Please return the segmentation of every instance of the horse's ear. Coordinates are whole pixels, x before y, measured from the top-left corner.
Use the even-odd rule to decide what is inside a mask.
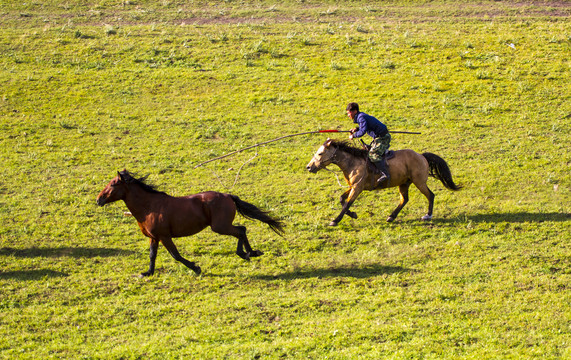
[[[127,179],[127,175],[128,173],[126,169],[124,169],[124,170],[120,172],[118,170],[118,174],[119,178],[123,181],[126,181]]]
[[[328,147],[329,146],[331,145],[332,139],[328,138],[324,144],[324,146]]]

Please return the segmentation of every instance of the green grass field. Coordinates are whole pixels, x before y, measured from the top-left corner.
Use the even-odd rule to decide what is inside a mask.
[[[571,358],[571,150],[571,5],[565,1],[357,2],[271,1],[51,1],[19,3],[0,0],[0,356],[7,359],[222,359],[494,359]],[[425,198],[412,187],[410,201],[393,224],[384,222],[399,200],[397,188],[361,195],[352,208],[360,217],[356,220],[345,217],[338,227],[326,226],[340,211],[338,200],[345,187],[337,167],[311,175],[304,168],[327,135],[295,136],[195,168],[200,162],[279,136],[322,129],[348,129],[353,126],[343,110],[351,100],[395,130],[420,131],[422,135],[394,135],[391,148],[433,152],[445,158],[462,190],[452,193],[434,179],[427,183],[436,196],[433,222],[419,221],[428,206]],[[162,191],[179,196],[210,190],[232,193],[271,212],[286,223],[286,237],[279,237],[263,224],[239,218],[235,222],[247,226],[251,244],[266,254],[247,263],[234,254],[236,241],[207,230],[195,236],[174,240],[183,255],[203,267],[199,278],[160,248],[154,277],[141,279],[136,276],[148,267],[148,242],[121,201],[99,209],[94,200],[107,183],[123,168],[147,178]]]

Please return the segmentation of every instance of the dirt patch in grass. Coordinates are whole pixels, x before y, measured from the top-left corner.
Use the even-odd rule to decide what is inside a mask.
[[[399,21],[425,22],[440,21],[449,18],[457,20],[462,19],[470,20],[508,18],[529,18],[546,17],[555,19],[564,18],[571,16],[571,4],[566,1],[558,1],[538,3],[529,1],[530,2],[505,3],[495,2],[460,4],[451,12],[448,6],[445,10],[442,4],[427,3],[422,5],[409,6],[395,5],[384,5],[364,7],[338,8],[327,7],[327,5],[300,7],[294,10],[289,9],[272,11],[265,9],[260,9],[255,15],[243,16],[232,14],[204,14],[175,21],[175,23],[183,25],[239,24],[263,24],[297,22],[301,23],[318,22],[339,22],[350,23],[365,20],[387,23]],[[212,9],[202,9],[206,11],[212,11]]]
[[[488,2],[460,3],[452,7],[447,3],[432,2],[423,4],[405,5],[398,3],[364,5],[349,3],[309,5],[289,4],[272,5],[246,4],[239,6],[230,3],[213,6],[199,5],[164,5],[152,3],[138,4],[125,4],[103,8],[95,4],[88,4],[66,9],[50,6],[13,8],[5,10],[0,16],[3,21],[20,22],[40,21],[44,23],[61,24],[72,22],[77,25],[97,26],[107,24],[126,26],[152,24],[157,23],[175,25],[255,24],[287,23],[291,22],[306,23],[316,22],[325,23],[336,22],[351,23],[364,21],[388,23],[401,21],[420,22],[440,21],[450,19],[457,21],[464,19],[468,21],[473,20],[549,18],[554,21],[571,16],[571,4],[567,1],[555,1],[537,2],[533,1],[511,2]]]

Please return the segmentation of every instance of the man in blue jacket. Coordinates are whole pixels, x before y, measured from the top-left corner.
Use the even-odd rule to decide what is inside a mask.
[[[391,136],[386,125],[382,123],[374,117],[365,113],[359,111],[359,105],[353,102],[348,104],[346,110],[348,116],[359,126],[351,130],[350,139],[357,138],[367,134],[373,138],[369,151],[369,157],[381,174],[380,178],[377,181],[377,186],[386,181],[388,185],[389,177],[389,173],[386,168],[386,164],[383,157],[390,144]]]

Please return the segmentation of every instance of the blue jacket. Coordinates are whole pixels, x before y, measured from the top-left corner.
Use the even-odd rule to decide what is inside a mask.
[[[354,123],[358,124],[359,130],[353,134],[353,138],[358,138],[364,135],[365,133],[369,135],[373,138],[381,137],[388,133],[387,127],[376,118],[363,112],[359,112],[353,121]]]

